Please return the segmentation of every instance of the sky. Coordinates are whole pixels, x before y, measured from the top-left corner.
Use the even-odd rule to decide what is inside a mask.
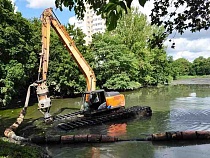
[[[204,58],[210,57],[210,29],[207,31],[203,31],[195,33],[191,33],[190,31],[186,31],[183,35],[176,34],[173,38],[174,34],[170,35],[168,40],[166,40],[165,45],[168,49],[166,51],[168,55],[173,56],[174,61],[175,60],[179,58],[185,58],[192,62],[197,57],[201,56],[206,57]],[[55,3],[54,5],[55,0],[12,0],[16,6],[16,10],[22,13],[23,17],[27,18],[29,19],[34,17],[39,18],[44,9],[50,7],[54,8],[54,11],[56,15],[62,24],[66,24],[73,19],[75,19],[74,16],[75,16],[73,11],[70,12],[66,7],[62,12],[58,9],[55,9]],[[147,15],[151,13],[151,8],[153,8],[153,0],[148,1],[143,8],[138,4],[138,0],[134,0],[132,4],[132,6],[138,7],[141,12]],[[172,41],[176,42],[175,43],[175,49],[172,49],[169,40],[172,36],[173,37]],[[180,12],[183,11],[183,8],[180,8]],[[170,9],[173,10],[173,8]],[[149,17],[148,18],[150,21]]]
[[[53,10],[61,23],[64,25],[65,25],[69,22],[69,18],[74,16],[75,15],[74,12],[68,10],[68,8],[64,8],[63,11],[61,11],[55,7],[55,0],[11,0],[15,5],[17,11],[22,13],[23,17],[30,19],[36,17],[36,18],[40,18],[41,15],[44,10],[44,9],[52,7],[53,9]]]

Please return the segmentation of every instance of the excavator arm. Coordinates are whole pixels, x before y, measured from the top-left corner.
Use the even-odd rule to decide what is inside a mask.
[[[37,89],[37,96],[39,101],[38,106],[39,106],[39,110],[44,114],[45,118],[45,120],[47,120],[52,117],[51,116],[49,112],[50,110],[51,105],[51,101],[49,97],[48,96],[48,88],[46,84],[48,68],[49,58],[50,35],[50,31],[51,27],[55,30],[64,45],[79,67],[86,79],[87,89],[87,91],[94,91],[96,88],[96,78],[94,73],[92,69],[79,51],[75,45],[74,41],[72,39],[69,35],[64,26],[62,26],[51,8],[49,8],[44,10],[41,17],[42,27],[42,51],[40,55],[40,64],[38,72]]]
[[[92,69],[82,55],[75,45],[74,41],[72,39],[69,35],[64,26],[62,26],[57,18],[53,12],[51,8],[47,8],[49,9],[45,9],[43,13],[41,18],[42,24],[42,51],[44,55],[43,58],[43,73],[42,71],[43,80],[46,80],[47,76],[46,78],[48,68],[49,54],[50,32],[50,28],[52,27],[56,32],[59,36],[62,42],[66,48],[77,64],[84,75],[86,79],[87,87],[87,91],[94,91],[96,88],[96,78],[94,73]]]

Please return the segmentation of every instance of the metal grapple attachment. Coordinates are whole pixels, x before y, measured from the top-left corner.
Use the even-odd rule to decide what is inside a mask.
[[[47,122],[52,119],[50,113],[51,104],[51,100],[49,96],[48,98],[48,92],[49,94],[48,88],[44,82],[43,82],[39,84],[38,84],[37,88],[36,92],[37,90],[38,104],[39,109],[38,107],[38,109],[44,116],[45,121]]]

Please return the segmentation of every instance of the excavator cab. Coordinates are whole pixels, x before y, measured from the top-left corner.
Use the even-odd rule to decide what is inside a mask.
[[[118,92],[104,92],[106,91],[102,89],[100,90],[90,91],[83,93],[83,109],[85,113],[90,113],[88,114],[96,113],[100,111],[106,111],[107,109],[111,109],[120,108],[125,106],[125,100],[124,95],[123,95]]]
[[[88,91],[83,93],[83,101],[84,111],[88,111],[90,112],[95,111],[99,109],[102,109],[102,105],[104,109],[105,107],[106,109],[106,99],[105,95],[106,95],[104,90],[97,90],[93,91],[88,92],[90,91]]]

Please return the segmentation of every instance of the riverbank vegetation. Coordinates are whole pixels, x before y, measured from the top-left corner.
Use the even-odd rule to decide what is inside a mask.
[[[173,68],[175,73],[174,75],[174,79],[179,78],[195,78],[203,76],[204,77],[208,77],[209,74],[210,76],[210,56],[209,58],[205,58],[201,56],[197,58],[192,62],[189,62],[188,60],[184,58],[180,58],[174,61],[173,64]]]
[[[210,75],[194,76],[185,75],[183,76],[177,76],[177,80],[186,79],[190,79],[203,78],[210,78]]]
[[[41,147],[33,145],[22,145],[12,142],[5,138],[0,138],[0,158],[33,158],[39,158],[50,157]]]
[[[174,61],[171,56],[167,56],[166,49],[162,44],[166,38],[163,28],[159,27],[153,26],[147,21],[146,17],[133,9],[132,11],[122,17],[114,31],[107,31],[103,34],[95,34],[93,37],[93,42],[86,47],[84,39],[85,35],[82,31],[69,24],[65,27],[74,40],[78,48],[95,72],[97,79],[97,87],[112,90],[131,90],[146,86],[156,86],[160,84],[168,84],[171,80],[183,75],[201,75],[209,73],[207,65],[210,60],[200,57],[191,63],[185,59],[179,59]],[[28,86],[32,83],[37,80],[37,76],[39,64],[39,54],[41,51],[41,23],[39,19],[26,19],[18,12],[14,13],[14,7],[9,0],[0,0],[0,12],[0,43],[0,106],[5,107],[15,101],[25,97]],[[51,33],[50,54],[49,72],[47,81],[49,86],[51,95],[60,96],[72,96],[85,90],[86,86],[85,78],[81,73],[78,67],[62,44],[57,34],[52,29]],[[160,41],[152,44],[148,40],[153,40],[155,32],[156,38],[159,36]]]

